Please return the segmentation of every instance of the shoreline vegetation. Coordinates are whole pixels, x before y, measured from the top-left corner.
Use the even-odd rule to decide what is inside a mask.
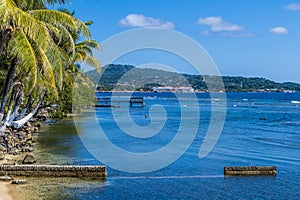
[[[100,62],[93,57],[93,49],[102,49],[96,41],[91,39],[91,34],[88,26],[92,25],[91,21],[84,22],[74,17],[75,11],[71,12],[66,9],[52,10],[46,8],[49,6],[62,5],[68,1],[56,0],[34,1],[7,0],[0,4],[0,120],[0,158],[4,158],[6,154],[13,155],[23,152],[32,152],[32,133],[37,131],[41,125],[37,120],[42,121],[48,118],[60,119],[64,118],[67,114],[80,110],[81,106],[88,104],[81,96],[91,96],[92,101],[94,94],[91,81],[83,75],[81,64],[86,64],[100,71]],[[82,88],[79,92],[73,94],[73,88]],[[71,107],[74,100],[76,106]],[[49,18],[54,19],[49,21]]]
[[[34,146],[35,142],[34,135],[43,125],[43,124],[50,123],[49,118],[49,113],[51,109],[44,108],[39,111],[36,116],[32,118],[21,128],[16,129],[11,127],[7,128],[4,133],[0,138],[1,145],[0,146],[0,165],[11,165],[28,164],[32,164],[36,162],[34,154],[35,149]],[[10,179],[14,180],[22,179],[22,177],[8,176],[8,180],[0,180],[0,199],[13,200],[23,199],[25,198],[21,195],[19,193],[21,189],[17,189],[17,185],[12,185]],[[26,158],[30,154],[30,159]],[[6,148],[2,145],[5,144]]]
[[[100,71],[100,63],[93,55],[93,49],[102,49],[97,41],[93,40],[89,28],[94,22],[88,21],[84,22],[74,16],[76,12],[61,8],[56,10],[48,9],[49,6],[54,7],[60,7],[72,0],[37,0],[33,1],[19,0],[6,0],[0,2],[0,160],[0,164],[31,163],[35,162],[34,156],[26,156],[27,161],[24,156],[33,152],[34,140],[32,136],[48,118],[61,119],[73,111],[78,111],[82,105],[88,104],[80,96],[93,96],[94,91],[90,80],[84,76],[81,67],[82,64],[86,64]],[[0,188],[1,188],[0,199],[9,199],[9,195],[7,192],[6,183],[1,183]],[[73,88],[83,88],[77,93],[73,94]],[[72,101],[75,99],[76,106],[72,107]],[[19,199],[14,196],[10,199]]]
[[[93,21],[84,22],[74,16],[75,12],[64,9],[54,10],[48,9],[48,6],[60,6],[69,1],[61,0],[26,1],[22,0],[7,0],[0,3],[0,160],[0,164],[28,164],[35,163],[35,158],[31,155],[34,150],[34,140],[33,135],[49,118],[62,119],[69,113],[78,112],[85,105],[93,105],[95,89],[91,80],[84,75],[81,67],[83,63],[96,69],[97,74],[101,71],[100,62],[93,57],[93,49],[102,49],[97,41],[93,40],[89,28]],[[181,75],[159,70],[153,71],[136,71],[133,76],[138,75],[144,82],[132,82],[138,79],[131,76],[123,76],[134,66],[126,66],[116,65],[117,67],[112,69],[112,75],[107,76],[101,75],[109,82],[97,82],[99,90],[106,90],[115,86],[120,86],[120,90],[149,91],[155,87],[168,86],[172,87],[179,86],[183,87],[191,85],[192,89],[196,91],[206,91],[205,79],[212,79],[221,77],[205,76]],[[245,79],[241,77],[231,84],[226,82],[226,78],[223,77],[226,91],[251,91],[254,86],[267,91],[300,91],[300,84],[288,83],[279,84],[263,78]],[[0,183],[0,199],[18,199],[16,192],[7,190],[10,186],[6,183]],[[160,74],[154,77],[157,82],[150,81],[146,78],[142,78],[141,73],[150,75],[152,81],[154,74]],[[164,80],[174,83],[174,86],[165,84]],[[160,75],[169,74],[165,80]],[[105,73],[110,71],[105,68]],[[216,91],[221,91],[217,86]],[[260,85],[254,85],[259,81]]]

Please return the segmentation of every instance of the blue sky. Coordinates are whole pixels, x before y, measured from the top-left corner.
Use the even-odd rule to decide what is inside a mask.
[[[292,81],[300,83],[300,1],[293,0],[192,0],[74,0],[64,6],[71,10],[75,10],[75,16],[83,20],[91,20],[95,23],[91,26],[92,36],[100,43],[115,34],[134,28],[138,28],[150,26],[169,28],[180,32],[192,38],[205,48],[217,65],[222,75],[247,76],[265,77],[278,82]],[[127,58],[123,57],[119,62],[137,65],[149,62],[157,62],[157,60],[162,60],[163,55],[158,55],[159,59],[151,61],[152,56],[129,56]],[[184,62],[175,61],[165,62],[182,72],[192,73],[191,69],[185,66]],[[165,60],[172,60],[171,56],[166,56]]]

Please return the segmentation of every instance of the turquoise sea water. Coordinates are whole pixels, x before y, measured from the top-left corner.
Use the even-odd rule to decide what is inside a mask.
[[[66,186],[60,191],[65,194],[63,199],[184,199],[300,199],[300,103],[300,93],[227,93],[227,103],[225,124],[221,135],[215,147],[207,157],[200,159],[198,154],[208,127],[211,114],[211,100],[208,94],[197,94],[200,111],[200,119],[199,128],[192,144],[182,156],[171,165],[153,172],[145,173],[128,173],[112,169],[108,166],[108,176],[105,182],[89,184],[83,180],[80,187]],[[145,139],[135,138],[123,133],[114,121],[112,109],[119,109],[119,115],[122,115],[122,106],[129,106],[125,103],[119,108],[97,108],[94,113],[107,136],[115,145],[132,152],[150,152],[160,149],[170,142],[175,135],[180,125],[180,110],[179,101],[186,102],[185,106],[190,106],[188,96],[178,101],[172,93],[135,93],[134,96],[143,96],[147,105],[145,108],[130,108],[130,115],[134,122],[142,127],[151,123],[148,116],[151,106],[157,104],[162,105],[165,109],[168,117],[163,129],[160,133],[150,138]],[[83,145],[72,121],[67,121],[49,126],[44,126],[37,139],[38,159],[39,163],[50,164],[65,164],[94,165],[103,164],[91,155]],[[223,166],[277,165],[277,177],[223,177]],[[98,93],[99,96],[108,97],[111,93]],[[127,98],[125,93],[121,94],[122,98]],[[83,121],[88,124],[88,120],[83,117]],[[101,141],[96,147],[101,149]],[[91,132],[98,130],[85,130]]]

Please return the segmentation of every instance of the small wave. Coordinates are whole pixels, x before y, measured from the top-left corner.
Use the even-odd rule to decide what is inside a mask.
[[[296,104],[300,104],[300,101],[296,101],[294,100],[292,101],[291,102],[291,103]]]

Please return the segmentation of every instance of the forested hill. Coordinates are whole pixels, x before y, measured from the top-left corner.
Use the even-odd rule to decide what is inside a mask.
[[[156,86],[168,86],[173,87],[190,86],[197,91],[208,91],[205,82],[208,78],[212,79],[217,77],[205,75],[199,75],[181,74],[174,72],[160,70],[147,68],[136,68],[131,65],[121,65],[111,64],[104,67],[101,74],[99,74],[95,71],[87,72],[87,75],[93,79],[98,85],[98,89],[106,91],[114,89],[117,90],[127,90],[131,91],[140,90],[150,90]],[[300,91],[300,84],[288,82],[284,83],[278,83],[265,78],[255,77],[227,76],[223,76],[222,78],[227,92],[242,92],[275,91]],[[220,88],[216,87],[217,92]]]

